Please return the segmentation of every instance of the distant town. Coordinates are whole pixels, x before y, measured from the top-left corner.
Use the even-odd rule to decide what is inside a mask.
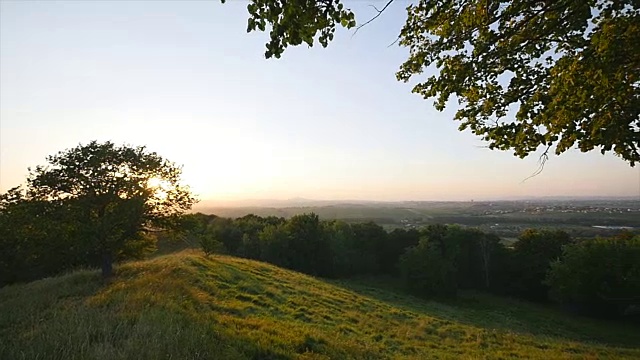
[[[285,201],[259,201],[242,203],[246,206],[216,206],[212,203],[201,204],[196,210],[225,217],[240,217],[251,213],[262,216],[275,216],[287,218],[297,214],[313,212],[324,218],[331,218],[354,222],[374,221],[389,230],[396,228],[417,228],[436,223],[445,223],[478,228],[495,233],[504,238],[513,240],[525,228],[547,228],[562,229],[577,237],[600,236],[609,236],[621,231],[640,230],[640,200],[634,198],[614,199],[600,199],[547,199],[484,201],[416,201],[392,202],[364,201],[339,201],[296,199]]]

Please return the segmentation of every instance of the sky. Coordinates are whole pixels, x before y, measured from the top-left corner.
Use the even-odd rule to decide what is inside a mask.
[[[455,102],[441,113],[433,108],[433,102],[411,93],[411,85],[396,81],[395,72],[407,55],[407,49],[388,45],[394,41],[406,17],[404,1],[395,1],[383,15],[353,36],[353,31],[338,29],[334,40],[325,50],[321,46],[289,48],[280,60],[263,57],[268,33],[246,33],[247,1],[232,0],[223,5],[216,1],[34,1],[0,0],[0,193],[24,182],[28,167],[45,164],[46,156],[94,140],[144,146],[183,166],[183,179],[202,200],[225,202],[241,199],[285,199],[298,197],[343,200],[477,200],[549,196],[634,196],[640,200],[640,167],[632,168],[617,156],[574,150],[559,156],[551,156],[541,175],[522,181],[538,169],[538,153],[522,160],[507,152],[488,150],[479,138],[468,132],[459,132],[454,118]],[[368,5],[381,3],[375,0],[346,1],[361,22],[376,14]]]

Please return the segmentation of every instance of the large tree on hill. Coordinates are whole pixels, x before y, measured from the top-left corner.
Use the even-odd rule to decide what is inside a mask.
[[[181,185],[181,167],[142,147],[117,146],[110,142],[100,143],[94,141],[63,151],[47,158],[48,165],[31,169],[27,182],[26,197],[29,201],[43,201],[51,203],[61,208],[67,222],[78,224],[89,247],[101,260],[103,277],[112,276],[112,264],[115,259],[125,256],[133,256],[145,246],[144,235],[150,231],[169,228],[177,224],[178,216],[190,208],[195,201],[188,187]]]
[[[416,76],[419,80],[412,90],[426,99],[435,97],[435,107],[442,111],[453,97],[460,104],[454,118],[460,122],[460,130],[468,129],[485,140],[491,149],[510,150],[522,158],[542,147],[545,160],[550,149],[560,154],[575,146],[584,152],[599,149],[603,154],[612,151],[633,166],[640,158],[640,4],[639,0],[510,0],[417,0],[407,7],[407,19],[398,36],[398,43],[409,49],[409,56],[397,73],[397,78],[405,82]],[[265,56],[279,58],[288,46],[304,44],[312,46],[316,38],[324,48],[333,39],[336,26],[356,27],[355,15],[338,0],[250,0],[248,6],[249,17],[247,31],[271,31]],[[356,28],[360,28],[381,15],[395,0],[390,0],[375,8],[377,14]]]

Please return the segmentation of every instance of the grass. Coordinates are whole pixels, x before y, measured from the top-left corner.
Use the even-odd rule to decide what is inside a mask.
[[[458,301],[450,303],[421,300],[404,294],[384,280],[326,281],[255,261],[223,256],[206,257],[194,250],[144,261],[128,263],[119,267],[117,279],[104,285],[96,271],[79,271],[63,276],[0,289],[0,359],[361,359],[473,359],[480,358],[599,359],[640,358],[640,332],[637,328],[575,317],[528,303],[478,294],[466,294]]]

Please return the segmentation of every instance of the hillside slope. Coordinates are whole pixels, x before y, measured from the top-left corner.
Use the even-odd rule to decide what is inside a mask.
[[[468,295],[453,304],[423,301],[368,282],[328,282],[259,262],[224,256],[205,257],[198,252],[192,251],[126,264],[118,268],[118,278],[109,284],[103,286],[96,271],[80,271],[63,276],[0,289],[0,359],[347,359],[524,358],[598,358],[640,358],[640,331],[636,328],[576,318],[534,305],[482,295]]]

